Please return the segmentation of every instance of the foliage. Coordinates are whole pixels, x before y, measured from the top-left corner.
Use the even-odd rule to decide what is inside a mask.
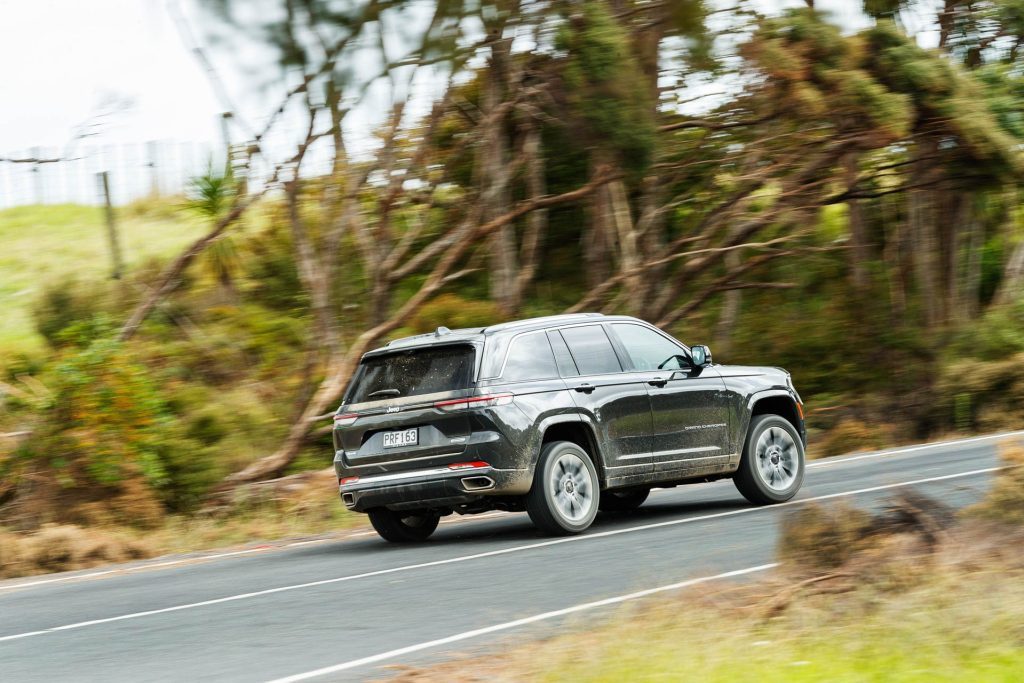
[[[651,106],[638,65],[623,27],[614,21],[606,4],[598,0],[586,0],[570,18],[559,37],[559,47],[568,53],[563,73],[569,101],[574,113],[584,124],[588,144],[602,148],[622,165],[636,171],[642,171],[649,161],[653,150],[655,132]]]
[[[31,443],[26,445],[20,469],[42,472],[47,484],[39,495],[54,495],[61,504],[51,511],[56,519],[94,521],[105,519],[144,526],[158,522],[161,504],[174,511],[193,507],[218,475],[202,445],[184,434],[153,379],[152,373],[119,344],[110,340],[108,332],[80,348],[65,351],[47,378],[54,397]]]

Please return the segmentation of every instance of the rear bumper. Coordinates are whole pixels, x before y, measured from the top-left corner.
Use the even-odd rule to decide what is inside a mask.
[[[501,470],[488,466],[452,470],[445,467],[366,476],[356,481],[339,486],[339,494],[348,509],[362,513],[374,507],[386,507],[397,510],[404,509],[425,509],[451,507],[468,503],[483,496],[514,493],[520,489],[522,480],[529,477],[529,472],[524,470]]]

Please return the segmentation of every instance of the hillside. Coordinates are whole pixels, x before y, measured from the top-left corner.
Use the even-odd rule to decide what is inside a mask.
[[[110,271],[110,259],[103,208],[78,205],[18,206],[0,211],[0,355],[39,351],[44,343],[33,327],[31,307],[45,285],[71,277],[80,280],[103,279]],[[181,199],[170,198],[140,203],[118,209],[116,216],[126,268],[133,269],[155,257],[164,257],[174,253],[202,232],[202,223],[187,213],[175,210]]]

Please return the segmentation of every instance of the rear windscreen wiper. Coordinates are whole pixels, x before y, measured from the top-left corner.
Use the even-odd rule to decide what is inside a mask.
[[[381,397],[386,396],[398,396],[402,393],[397,389],[383,389],[370,393],[367,398]]]

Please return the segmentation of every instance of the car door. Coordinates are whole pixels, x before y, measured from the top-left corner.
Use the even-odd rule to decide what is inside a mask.
[[[730,455],[729,430],[730,413],[724,381],[713,367],[693,367],[689,361],[689,352],[685,347],[655,328],[633,322],[617,322],[609,324],[614,337],[637,377],[643,380],[650,401],[652,413],[652,463],[655,476],[688,471],[715,470],[718,461]]]
[[[646,480],[651,474],[651,456],[650,437],[652,426],[650,404],[643,375],[625,370],[602,324],[588,324],[564,327],[548,332],[553,348],[572,398],[584,417],[593,427],[600,443],[607,482],[612,485]]]

